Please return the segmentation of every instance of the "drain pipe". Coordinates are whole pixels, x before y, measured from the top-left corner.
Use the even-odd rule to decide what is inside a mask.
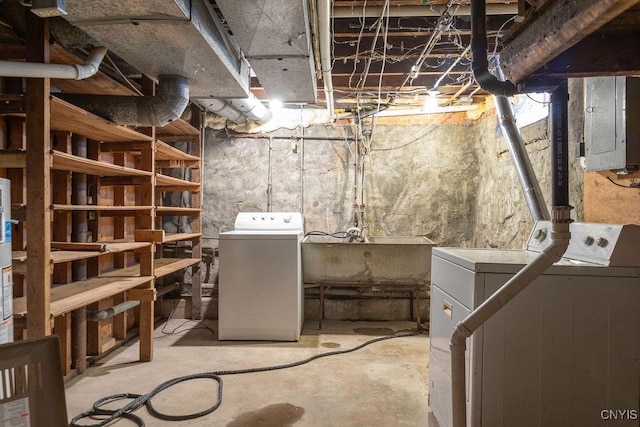
[[[147,126],[163,126],[179,118],[189,103],[189,79],[179,76],[160,76],[155,96],[124,96],[102,95],[70,94],[55,95],[87,111],[88,111],[120,125]]]
[[[81,80],[95,75],[98,71],[100,65],[107,51],[106,47],[97,47],[92,50],[84,63],[72,65],[64,64],[36,63],[32,63],[8,61],[0,61],[0,76],[7,77],[42,78],[69,79]]]
[[[318,21],[320,44],[320,49],[321,69],[325,95],[325,99],[329,118],[333,120],[335,113],[332,77],[331,46],[331,33],[330,29],[331,11],[331,0],[318,0]]]
[[[87,311],[87,320],[96,322],[106,320],[140,305],[140,300],[127,300],[108,309],[97,311]],[[180,289],[180,285],[177,281],[173,283],[165,286],[158,290],[156,295],[158,298],[166,294],[175,290]]]
[[[568,100],[567,81],[563,79],[551,95],[552,111],[552,138],[551,142],[552,180],[552,221],[551,244],[530,263],[521,270],[456,326],[450,338],[452,389],[452,411],[453,427],[466,427],[466,391],[465,382],[466,376],[465,367],[466,340],[480,327],[510,301],[563,256],[568,246],[570,238],[570,211],[568,191],[568,126],[567,121],[568,111],[567,104]]]
[[[494,100],[498,114],[498,119],[515,166],[518,177],[533,221],[548,220],[550,219],[548,210],[539,184],[529,158],[522,135],[516,124],[513,109],[509,98],[501,95],[495,95]],[[502,70],[498,63],[496,70],[499,77],[503,80]]]
[[[486,4],[485,0],[471,0],[471,34],[472,66],[473,74],[477,83],[486,91],[495,95],[510,96],[517,93],[517,89],[515,85],[508,81],[501,81],[489,72],[487,55],[488,49],[486,19]]]

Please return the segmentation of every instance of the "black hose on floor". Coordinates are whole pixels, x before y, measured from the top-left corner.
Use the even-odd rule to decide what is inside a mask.
[[[188,375],[175,378],[162,383],[147,394],[143,395],[126,393],[113,395],[102,398],[95,402],[92,408],[75,416],[70,423],[70,427],[86,427],[88,424],[76,424],[81,420],[86,418],[99,419],[100,423],[91,425],[97,427],[104,426],[120,418],[124,418],[134,422],[141,427],[145,426],[144,421],[132,412],[144,405],[148,412],[157,419],[168,421],[181,421],[195,419],[214,412],[222,403],[223,382],[221,376],[242,374],[280,370],[300,366],[321,358],[354,352],[375,343],[386,340],[414,336],[423,332],[423,328],[419,328],[411,333],[378,337],[350,349],[333,351],[315,355],[297,362],[266,367],[235,370],[225,370]],[[160,413],[152,406],[151,399],[161,392],[179,383],[195,379],[212,379],[218,383],[217,401],[209,408],[199,412],[183,415],[173,415]],[[130,403],[118,410],[109,410],[100,408],[106,404],[125,399],[132,399]]]

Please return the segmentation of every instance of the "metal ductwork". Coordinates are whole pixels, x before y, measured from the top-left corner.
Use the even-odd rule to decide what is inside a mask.
[[[217,0],[217,4],[257,77],[271,99],[279,99],[284,102],[315,102],[317,98],[317,85],[311,38],[307,0],[246,0],[242,1],[232,0]]]
[[[69,94],[58,94],[59,97],[81,108],[118,124],[124,125],[147,126],[163,126],[180,117],[189,102],[189,80],[179,76],[160,76],[155,96],[124,96]]]
[[[249,67],[230,40],[225,29],[207,0],[148,0],[144,1],[116,0],[65,0],[68,12],[65,19],[108,48],[143,73],[153,78],[170,75],[176,75],[188,78],[191,84],[191,96],[201,98],[241,98],[249,96]]]
[[[9,61],[0,61],[0,76],[7,77],[46,78],[68,79],[83,80],[96,74],[103,59],[107,51],[105,47],[94,48],[83,64],[72,65],[62,64],[38,63],[33,63]]]

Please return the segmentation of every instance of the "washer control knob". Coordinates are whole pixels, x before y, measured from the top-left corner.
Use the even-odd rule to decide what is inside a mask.
[[[607,246],[609,242],[608,241],[606,238],[601,237],[596,241],[596,245],[603,248]]]
[[[585,245],[590,246],[595,242],[594,238],[590,236],[586,236],[583,241]]]
[[[290,223],[291,221],[291,216],[288,216],[283,219],[285,223]]]

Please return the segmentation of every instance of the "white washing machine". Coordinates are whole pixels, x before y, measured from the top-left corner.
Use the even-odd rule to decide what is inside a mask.
[[[467,418],[469,426],[511,427],[544,426],[638,426],[640,398],[640,267],[640,227],[636,225],[613,225],[577,223],[571,225],[571,242],[565,257],[532,283],[467,340]],[[432,253],[429,384],[429,403],[441,427],[451,426],[451,375],[449,341],[454,327],[550,243],[551,225],[547,222],[539,222],[534,229],[525,250],[434,248]]]
[[[298,341],[304,320],[304,290],[302,284],[301,259],[301,242],[304,232],[304,222],[302,214],[294,212],[241,212],[236,218],[234,231],[219,234],[219,247],[218,334],[220,340],[259,340]]]

